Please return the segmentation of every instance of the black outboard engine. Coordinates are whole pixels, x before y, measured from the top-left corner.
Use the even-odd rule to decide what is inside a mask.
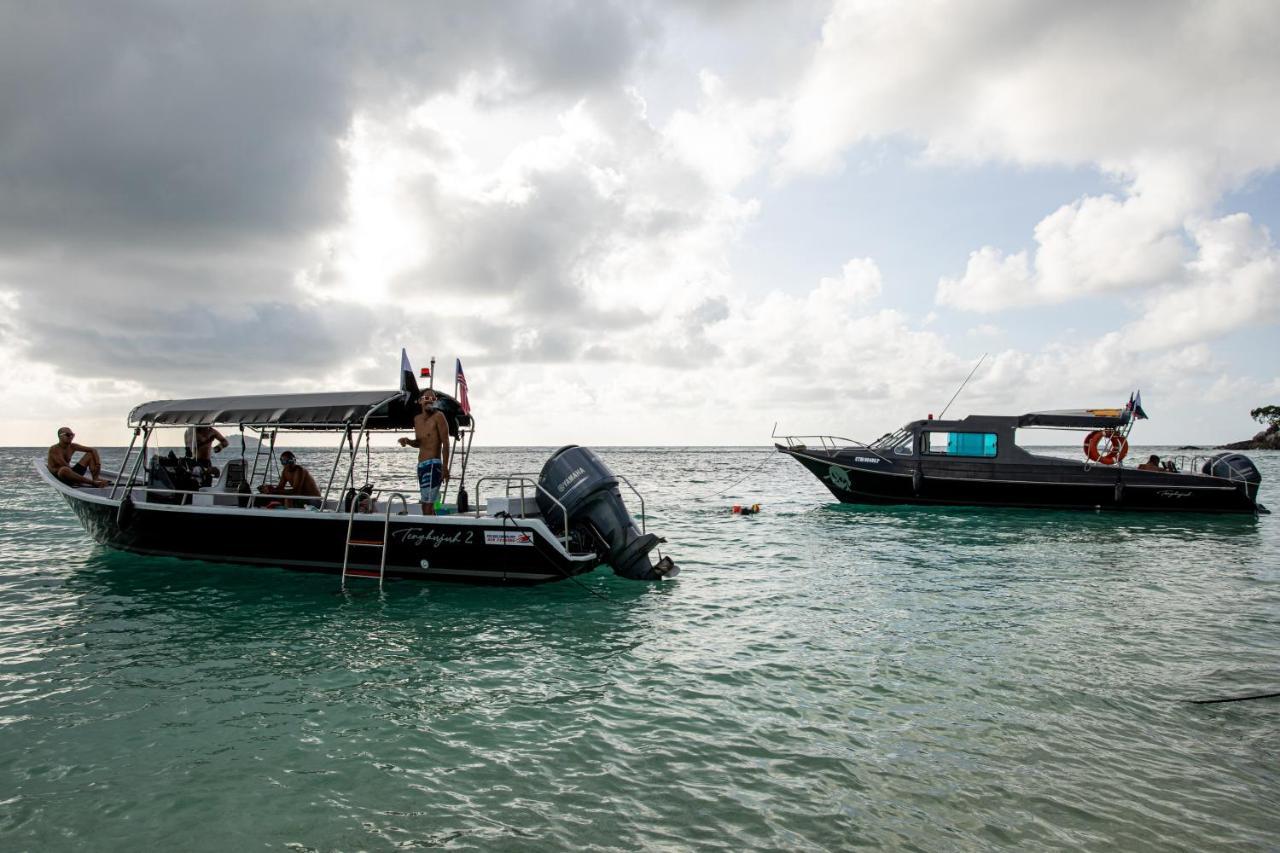
[[[1251,498],[1255,499],[1261,482],[1261,474],[1255,464],[1245,455],[1233,452],[1223,452],[1215,455],[1206,460],[1200,472],[1207,475],[1224,478],[1245,484],[1244,491]]]
[[[675,576],[679,571],[669,557],[664,557],[655,564],[650,564],[649,553],[663,540],[653,534],[641,534],[623,503],[618,486],[619,481],[592,450],[570,444],[556,451],[543,467],[540,474],[537,500],[540,510],[552,529],[562,532],[566,526],[560,508],[548,495],[553,496],[564,506],[571,534],[585,532],[596,544],[602,556],[620,576],[639,580],[652,580]]]

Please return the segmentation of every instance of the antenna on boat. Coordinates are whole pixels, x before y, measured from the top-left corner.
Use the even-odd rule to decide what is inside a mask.
[[[946,412],[962,390],[988,355],[988,353],[984,353],[978,362],[965,379],[939,415],[937,419],[942,420]]]

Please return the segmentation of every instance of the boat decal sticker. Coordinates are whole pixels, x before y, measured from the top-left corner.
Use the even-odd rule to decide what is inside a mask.
[[[526,531],[485,531],[484,540],[486,545],[516,545],[533,546],[532,534]]]
[[[412,545],[419,548],[427,546],[437,548],[443,545],[463,545],[470,544],[474,537],[474,531],[458,531],[447,535],[431,530],[423,530],[407,528],[393,532],[392,538],[400,543]]]
[[[844,469],[836,466],[829,466],[828,479],[836,486],[843,489],[850,489],[851,483],[848,474]]]
[[[877,464],[881,461],[879,458],[860,456],[855,456],[854,460],[855,462],[864,463]]]
[[[1181,498],[1190,497],[1192,493],[1190,491],[1166,489],[1156,492],[1157,496],[1164,498]]]

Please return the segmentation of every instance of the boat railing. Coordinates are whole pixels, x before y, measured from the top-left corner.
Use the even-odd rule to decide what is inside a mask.
[[[614,473],[614,476],[626,484],[636,496],[640,503],[640,517],[642,525],[642,533],[647,533],[646,524],[646,520],[645,503],[643,497],[639,491],[627,478],[622,475]]]
[[[1214,458],[1218,454],[1206,454],[1164,456],[1162,461],[1172,463],[1173,470],[1167,473],[1190,474],[1200,476],[1209,476],[1233,482],[1248,482],[1244,475],[1231,466],[1222,466],[1227,468],[1227,475],[1210,474],[1203,471],[1204,465]]]
[[[1203,469],[1206,464],[1215,458],[1215,454],[1177,454],[1162,457],[1160,471],[1152,473],[1160,473],[1209,477],[1225,480],[1232,483],[1249,483],[1244,474],[1227,465],[1226,475],[1206,473]],[[1127,466],[1123,461],[1116,464],[1116,468],[1127,470],[1144,470],[1137,466]],[[1084,463],[1086,470],[1100,464],[1086,457]]]
[[[256,508],[252,505],[257,502],[280,501],[285,500],[321,506],[322,496],[310,496],[287,493],[273,493],[259,492],[243,493],[232,491],[220,491],[207,488],[195,490],[163,486],[142,486],[136,479],[128,483],[115,484],[128,486],[128,493],[135,493],[190,496],[211,497],[222,497],[236,502],[238,508],[239,499],[247,499],[249,508]]]
[[[503,483],[505,487],[505,495],[509,500],[516,490],[519,495],[519,514],[510,517],[526,518],[525,507],[528,492],[531,487],[535,499],[539,493],[544,494],[557,506],[565,522],[563,532],[560,538],[567,553],[569,549],[569,536],[568,513],[563,503],[533,478],[540,476],[532,473],[516,473],[505,475],[495,475],[483,477],[475,482],[477,518],[480,512],[479,508],[485,506],[483,499],[483,484],[487,482]]]
[[[777,436],[785,442],[788,450],[802,452],[814,445],[826,452],[834,452],[848,448],[856,448],[872,454],[885,461],[890,461],[882,454],[866,443],[844,437],[828,435],[799,435],[795,436]]]

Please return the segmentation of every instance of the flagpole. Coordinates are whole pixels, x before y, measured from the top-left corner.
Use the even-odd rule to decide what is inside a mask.
[[[429,384],[429,388],[433,390],[434,388],[434,380],[435,370],[434,368],[436,360],[433,355],[430,360],[430,369]]]

